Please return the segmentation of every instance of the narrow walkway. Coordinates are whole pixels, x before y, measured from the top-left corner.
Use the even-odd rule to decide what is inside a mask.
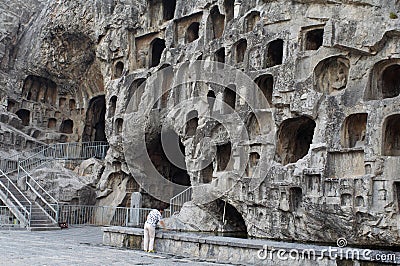
[[[150,254],[139,251],[113,248],[102,245],[102,235],[101,227],[70,227],[72,228],[55,231],[38,231],[34,232],[24,231],[0,230],[0,249],[1,265],[49,265],[53,266],[66,265],[88,265],[92,266],[109,265],[181,265],[189,266],[194,265],[221,265],[197,261],[195,259],[185,258],[161,254]]]

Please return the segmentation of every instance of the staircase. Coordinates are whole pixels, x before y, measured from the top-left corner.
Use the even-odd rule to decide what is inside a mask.
[[[59,204],[31,175],[32,171],[44,165],[50,167],[55,161],[60,160],[64,161],[69,160],[84,160],[93,157],[104,159],[108,148],[108,144],[104,142],[87,142],[85,143],[64,143],[44,145],[31,151],[31,156],[27,157],[22,153],[12,158],[0,160],[0,199],[7,207],[19,222],[21,227],[25,227],[29,230],[52,230],[59,229],[58,222]]]

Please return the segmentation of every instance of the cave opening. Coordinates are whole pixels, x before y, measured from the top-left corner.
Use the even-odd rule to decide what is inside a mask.
[[[117,96],[112,96],[109,103],[109,110],[108,117],[110,118],[114,116],[115,115],[116,107],[117,100]]]
[[[75,110],[76,106],[76,101],[74,99],[70,99],[69,102],[69,110],[71,111]]]
[[[266,98],[269,105],[272,105],[273,85],[274,81],[273,80],[273,76],[270,74],[264,74],[255,79],[255,82],[261,91],[263,96]],[[266,106],[258,106],[261,108],[266,108]],[[263,101],[258,101],[261,102]]]
[[[260,159],[260,157],[259,153],[255,152],[251,152],[249,156],[249,161],[246,168],[246,176],[250,177],[254,177],[253,176],[257,167],[258,163]]]
[[[123,120],[122,118],[118,118],[118,120],[117,118],[115,124],[116,130],[116,134],[121,134],[123,129]]]
[[[132,111],[137,112],[143,95],[145,90],[145,85],[146,79],[144,78],[140,78],[135,80],[134,80],[129,88],[128,93],[128,99],[129,99],[126,104],[125,108],[127,108],[130,101],[133,101]]]
[[[186,136],[193,136],[197,133],[196,132],[198,126],[198,122],[199,118],[198,117],[198,112],[195,110],[193,110],[189,112],[186,118],[186,128],[185,130]]]
[[[60,126],[60,132],[66,134],[71,134],[73,133],[74,125],[73,121],[71,119],[67,119],[63,121]]]
[[[22,91],[22,95],[28,100],[39,102],[47,103],[53,105],[56,103],[57,93],[57,85],[52,80],[42,77],[29,75],[24,81]]]
[[[257,118],[254,113],[251,113],[248,120],[247,125],[247,129],[249,140],[255,140],[260,134],[261,136],[261,129],[260,124]]]
[[[212,28],[211,27],[212,32],[210,33],[211,37],[210,39],[217,39],[221,37],[223,35],[225,23],[225,16],[220,13],[218,7],[219,6],[215,6],[211,9],[210,14],[211,21],[208,22],[210,23]]]
[[[313,139],[314,131],[316,125],[315,121],[305,116],[299,116],[301,117],[292,118],[285,120],[281,125],[278,132],[278,139],[277,154],[280,159],[282,164],[285,165],[289,163],[294,163],[305,156],[308,152]]]
[[[225,62],[225,48],[221,48],[217,50],[214,55],[215,55],[215,61],[219,62],[224,64]]]
[[[224,0],[224,4],[225,14],[226,22],[228,22],[234,18],[234,0]]]
[[[276,39],[278,40],[271,41],[268,45],[266,56],[265,68],[266,67],[267,68],[282,64],[283,58],[283,43],[284,43],[282,39]]]
[[[121,77],[123,73],[124,69],[124,65],[123,62],[119,61],[118,61],[115,66],[114,77],[114,79],[117,79]]]
[[[165,130],[162,134],[160,133],[151,136],[148,134],[146,134],[146,144],[147,152],[154,166],[161,175],[166,179],[176,184],[184,186],[191,186],[190,177],[186,169],[185,154],[185,148],[178,135],[172,130]],[[171,155],[173,155],[174,162],[171,162],[168,157]],[[179,166],[183,166],[182,168]],[[161,141],[166,140],[168,141]]]
[[[249,32],[254,30],[255,26],[260,19],[260,12],[256,11],[253,11],[247,15],[245,19],[245,32]]]
[[[217,155],[216,153],[217,161],[217,171],[228,171],[229,169],[229,163],[231,158],[232,148],[231,142],[228,142],[228,143],[217,145]]]
[[[346,148],[360,147],[364,147],[365,138],[366,136],[366,132],[367,120],[368,114],[364,113],[358,113],[350,115],[346,118],[343,126],[342,145]]]
[[[22,125],[27,126],[29,126],[30,120],[30,111],[26,109],[21,109],[17,111],[16,114],[21,120],[22,121]]]
[[[393,64],[395,65],[391,65],[384,70],[382,74],[382,97],[385,98],[390,98],[397,97],[400,93],[400,65],[398,64]]]
[[[214,169],[213,162],[211,162],[208,166],[201,170],[201,177],[200,182],[203,183],[208,184],[206,183],[211,183],[213,179],[213,175]]]
[[[200,23],[198,22],[193,22],[192,25],[191,23],[187,29],[186,36],[186,43],[190,43],[194,41],[199,38],[199,33]]]
[[[209,90],[207,94],[207,100],[210,113],[212,113],[213,110],[216,97],[214,92],[213,90]]]
[[[394,191],[395,201],[397,204],[397,212],[400,213],[400,182],[395,182],[393,183],[394,187]]]
[[[167,21],[173,19],[174,17],[176,6],[176,0],[164,0],[162,1],[163,5],[163,17],[164,21]]]
[[[54,118],[49,118],[48,121],[48,128],[50,129],[54,129],[56,128],[57,120]]]
[[[244,219],[242,215],[234,206],[227,202],[221,199],[217,199],[215,202],[217,215],[216,215],[221,221],[223,225],[223,228],[220,228],[220,231],[227,232],[233,232],[240,233],[240,235],[238,233],[237,236],[243,236],[242,235],[247,237],[247,227]]]
[[[165,42],[166,41],[159,38],[156,38],[150,43],[151,51],[150,67],[154,67],[160,64],[162,54],[165,48],[166,48]]]
[[[223,96],[223,100],[226,105],[224,107],[225,112],[223,113],[227,114],[231,113],[235,110],[236,100],[236,86],[234,85],[229,85],[227,89],[226,87],[224,90]]]
[[[303,198],[303,195],[302,188],[298,187],[291,187],[289,190],[290,203],[290,207],[291,211],[297,211],[301,206]]]
[[[322,28],[318,29],[315,29],[307,31],[305,35],[305,45],[304,49],[307,50],[318,50],[318,48],[322,46],[323,42],[323,39],[324,29]]]
[[[386,118],[384,123],[383,126],[383,141],[382,154],[388,156],[400,156],[400,114],[395,114]]]
[[[245,55],[247,48],[247,40],[243,39],[241,41],[240,39],[236,45],[236,54],[235,59],[236,57],[236,63],[242,63],[244,60]]]
[[[87,111],[86,116],[85,126],[82,138],[82,141],[86,142],[95,141],[107,141],[105,130],[105,117],[106,111],[105,96],[101,95],[91,99],[89,103],[89,107]]]

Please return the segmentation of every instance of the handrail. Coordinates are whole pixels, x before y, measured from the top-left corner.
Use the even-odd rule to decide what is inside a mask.
[[[14,195],[5,185],[1,180],[0,183],[0,184],[5,190],[8,194],[9,195],[11,196],[14,201],[24,212],[24,213],[28,215],[29,218],[30,213],[26,208]],[[32,205],[30,201],[28,200],[30,206]],[[4,202],[5,204],[7,203],[5,202]]]
[[[193,188],[191,185],[190,187],[189,187],[176,195],[170,199],[170,215],[172,215],[176,212],[179,212],[184,203],[191,200],[191,199]],[[178,206],[180,207],[175,207]]]
[[[98,157],[103,158],[106,154],[109,144],[103,141],[97,141],[93,142],[60,143],[45,145],[23,152],[17,154],[5,160],[0,160],[0,174],[7,178],[8,183],[11,183],[18,193],[22,195],[30,207],[29,212],[8,188],[4,183],[0,181],[0,187],[4,187],[6,194],[9,194],[16,204],[22,208],[28,225],[30,224],[32,203],[25,195],[4,172],[3,169],[9,173],[18,171],[18,178],[25,177],[25,184],[36,196],[38,200],[42,202],[39,206],[53,222],[57,223],[59,214],[59,204],[55,198],[51,195],[31,176],[30,172],[47,163],[58,160],[77,160],[88,159],[92,157]],[[11,161],[16,157],[17,161]],[[10,209],[14,207],[9,206]],[[54,213],[54,217],[51,213]],[[31,154],[26,157],[29,153]]]
[[[13,187],[17,190],[19,194],[23,196],[23,198],[31,205],[32,203],[31,202],[23,193],[14,183],[0,168],[0,176],[4,176],[7,180],[10,183],[8,184],[12,184]]]
[[[34,179],[33,178],[27,171],[24,170],[26,169],[20,168],[28,175],[26,176],[36,184],[34,185],[37,185],[50,199],[55,202],[58,203],[56,199],[47,192],[38,182]],[[25,182],[29,185],[28,181]],[[42,196],[41,195],[37,195],[40,196],[42,199]]]

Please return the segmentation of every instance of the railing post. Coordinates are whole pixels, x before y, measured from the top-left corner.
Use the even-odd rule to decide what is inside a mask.
[[[17,174],[17,180],[21,179],[20,178],[20,161],[18,158],[17,169],[18,167]]]
[[[56,215],[55,219],[58,223],[59,221],[59,214],[60,208],[59,210],[59,205],[57,202],[56,209]]]

